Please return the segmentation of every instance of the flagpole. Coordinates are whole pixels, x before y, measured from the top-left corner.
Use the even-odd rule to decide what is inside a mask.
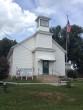
[[[68,53],[68,48],[69,36],[70,29],[69,25],[68,14],[67,16],[67,25],[66,29],[67,27],[66,32],[66,79],[67,77],[67,65],[68,55],[67,57]]]
[[[68,41],[69,35],[70,34],[66,33],[66,79],[67,77],[67,65],[68,55],[67,57],[68,51]]]

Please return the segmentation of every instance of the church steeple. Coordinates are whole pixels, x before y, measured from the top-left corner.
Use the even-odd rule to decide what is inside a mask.
[[[49,32],[49,22],[50,18],[48,17],[42,16],[38,16],[35,21],[37,22],[37,31],[44,31]]]

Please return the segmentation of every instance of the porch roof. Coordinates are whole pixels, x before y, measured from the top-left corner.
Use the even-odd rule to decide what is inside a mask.
[[[56,61],[55,58],[49,57],[41,57],[37,58],[38,60],[39,61],[43,60],[54,61],[52,62]]]

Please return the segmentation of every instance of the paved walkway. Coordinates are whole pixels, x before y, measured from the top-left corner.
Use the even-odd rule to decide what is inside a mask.
[[[4,83],[15,85],[36,85],[49,84],[55,86],[67,85],[66,84],[66,82],[60,83],[22,83],[10,82],[6,82]]]

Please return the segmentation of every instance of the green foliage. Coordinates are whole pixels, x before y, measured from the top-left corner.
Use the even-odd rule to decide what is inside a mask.
[[[68,70],[67,73],[67,77],[76,79],[77,77],[77,72],[74,70]]]
[[[52,36],[55,41],[56,41],[61,45],[62,44],[61,31],[61,29],[62,31],[61,26],[58,25],[57,27],[52,27],[50,28],[50,32],[53,33],[53,36]]]
[[[67,81],[66,83],[66,87],[69,88],[71,88],[71,81]]]
[[[17,43],[14,39],[14,41],[7,38],[2,38],[4,39],[0,40],[0,78],[4,78],[8,76],[9,68],[9,64],[6,58],[9,51],[11,47]]]
[[[68,42],[69,40],[68,45],[68,56],[67,54],[68,58],[68,61],[71,61],[74,66],[74,68],[78,69],[79,74],[80,73],[83,73],[83,38],[81,36],[83,33],[83,28],[79,26],[75,25],[72,25],[71,28],[71,32],[69,33],[69,37]],[[66,48],[66,39],[67,35],[66,31],[66,27],[62,28],[60,27],[62,26],[56,26],[58,27],[53,27],[52,26],[51,31],[53,34],[53,39],[59,43],[65,50]]]
[[[73,25],[72,28],[72,30],[70,34],[70,43],[68,45],[68,60],[71,60],[74,65],[75,63],[79,71],[82,70],[83,70],[83,38],[81,38],[81,34],[83,34],[83,31],[81,27]]]
[[[1,57],[0,60],[0,79],[6,78],[8,76],[9,70],[9,63],[5,57]]]
[[[11,47],[17,43],[14,39],[14,41],[7,38],[2,38],[4,39],[0,40],[0,57],[4,56],[7,57],[7,55]]]
[[[43,84],[41,85],[37,84],[37,85],[34,84],[30,85],[32,84],[24,85],[8,85],[7,91],[9,92],[6,94],[4,94],[2,89],[0,86],[0,110],[27,110],[28,107],[28,110],[71,110],[69,109],[74,110],[83,110],[83,80],[82,82],[78,82],[78,81],[72,84],[75,85],[70,89],[71,88],[67,88],[64,86],[57,86],[57,87],[55,86]]]
[[[27,81],[25,78],[21,80],[21,78],[18,78],[18,79],[14,76],[11,78],[10,76],[6,78],[2,81],[6,82],[10,82],[23,83],[39,83],[41,82],[36,79],[32,79],[34,80],[31,79],[27,79]]]

